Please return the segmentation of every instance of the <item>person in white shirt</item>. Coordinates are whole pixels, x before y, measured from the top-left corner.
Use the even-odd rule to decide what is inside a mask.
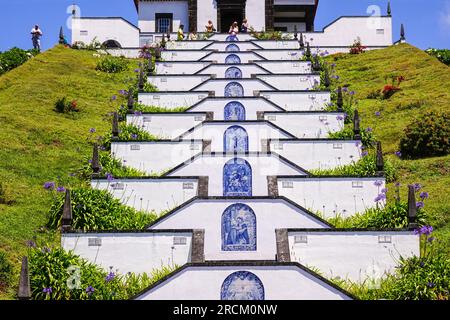
[[[43,34],[38,25],[35,25],[35,26],[31,31],[33,46],[35,50],[36,48],[39,52],[41,50],[40,41],[40,39]]]

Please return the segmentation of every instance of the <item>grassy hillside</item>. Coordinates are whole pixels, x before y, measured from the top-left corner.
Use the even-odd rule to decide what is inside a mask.
[[[447,248],[450,248],[450,156],[429,158],[416,160],[398,160],[394,153],[399,150],[399,141],[406,126],[423,115],[427,111],[431,110],[450,111],[450,68],[440,62],[435,58],[416,48],[407,44],[403,44],[385,49],[354,55],[347,54],[328,57],[328,61],[336,63],[336,74],[340,76],[340,84],[345,85],[350,85],[350,89],[355,91],[363,127],[371,127],[383,145],[383,152],[398,165],[399,181],[402,185],[402,197],[406,200],[406,184],[419,183],[430,193],[430,198],[426,202],[426,210],[432,214],[431,224],[438,228],[437,234],[440,239],[447,242]],[[402,76],[406,79],[400,86],[402,90],[396,93],[389,100],[375,99],[369,99],[370,94],[383,88],[386,83],[385,78],[393,75]],[[380,112],[380,116],[376,116],[375,112]]]
[[[50,242],[59,243],[58,235],[39,232],[39,228],[46,222],[46,216],[53,197],[41,187],[47,181],[55,181],[59,175],[63,185],[67,184],[69,174],[80,167],[81,161],[92,151],[86,142],[90,128],[95,128],[100,135],[110,130],[110,123],[105,121],[106,115],[114,109],[109,98],[124,88],[124,80],[134,74],[135,62],[131,64],[128,71],[115,75],[95,71],[96,59],[93,52],[78,51],[57,47],[42,54],[20,67],[0,77],[0,180],[6,188],[8,205],[0,204],[0,249],[6,250],[18,275],[20,259],[26,252],[26,241],[34,237],[48,237]],[[425,53],[407,44],[383,50],[365,53],[357,56],[341,55],[337,61],[337,73],[341,78],[341,82],[357,92],[363,125],[372,127],[384,146],[384,151],[399,167],[400,181],[403,185],[420,182],[431,195],[425,206],[433,216],[433,225],[438,227],[438,236],[446,241],[450,238],[450,198],[448,191],[450,186],[449,169],[450,156],[411,161],[397,160],[393,154],[398,148],[398,143],[405,126],[428,110],[448,110],[450,103],[450,69]],[[385,83],[384,77],[394,72],[406,78],[401,90],[388,100],[367,99],[369,93],[382,88]],[[59,114],[53,111],[55,101],[63,96],[77,100],[82,112],[74,117]],[[13,297],[15,288],[11,288],[7,293],[0,293],[0,299]],[[376,111],[382,112],[380,117],[375,116]],[[403,198],[407,191],[403,188]]]
[[[97,58],[93,52],[72,50],[61,47],[57,47],[42,54],[23,65],[0,77],[0,180],[6,188],[7,200],[13,203],[9,205],[0,204],[0,249],[6,249],[18,272],[21,257],[26,251],[26,241],[35,237],[49,237],[49,241],[55,242],[59,241],[58,236],[35,232],[46,222],[45,218],[52,200],[51,195],[42,188],[46,181],[55,181],[59,176],[63,184],[67,183],[69,174],[80,167],[82,159],[92,151],[86,142],[90,128],[96,128],[97,132],[103,133],[110,130],[110,123],[103,118],[114,109],[110,102],[111,96],[124,87],[124,80],[133,74],[136,63],[130,64],[130,71],[115,75],[110,75],[95,70]],[[77,100],[81,112],[72,116],[57,113],[53,110],[55,101],[63,96]],[[0,298],[11,297],[12,291],[5,295],[0,294]]]

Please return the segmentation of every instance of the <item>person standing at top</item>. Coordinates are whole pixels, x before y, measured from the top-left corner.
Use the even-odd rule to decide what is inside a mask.
[[[208,20],[208,22],[206,26],[205,27],[207,33],[211,33],[216,31],[216,29],[215,29],[213,24],[211,20]]]
[[[39,51],[41,50],[40,39],[43,34],[38,25],[35,25],[35,26],[31,31],[33,47]]]
[[[177,40],[179,41],[184,40],[184,25],[180,24],[177,34]]]
[[[243,33],[247,33],[248,29],[248,22],[246,18],[244,19],[243,20],[243,21],[241,25],[241,32]]]
[[[237,35],[239,32],[238,23],[236,21],[230,26],[229,33],[229,34],[233,35]]]

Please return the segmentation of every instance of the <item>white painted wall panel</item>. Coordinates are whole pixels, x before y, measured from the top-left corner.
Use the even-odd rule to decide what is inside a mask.
[[[168,108],[189,107],[201,101],[207,97],[208,93],[206,92],[156,92],[152,93],[139,93],[138,98],[139,103],[150,106],[156,106]]]
[[[149,212],[154,210],[157,214],[174,208],[197,195],[197,179],[166,179],[162,178],[158,179],[121,179],[117,178],[111,182],[104,180],[92,180],[91,184],[93,188],[104,190],[108,190],[112,195],[123,203],[136,209]],[[123,188],[117,188],[118,185],[122,185]]]
[[[156,32],[156,26],[155,24],[156,20],[155,13],[173,13],[172,27],[172,31],[177,31],[181,23],[185,26],[184,30],[189,31],[188,5],[188,1],[171,1],[169,5],[166,1],[154,1],[148,2],[140,1],[139,6],[138,18],[139,20],[139,27],[142,32]]]
[[[420,255],[419,236],[415,235],[413,231],[409,232],[366,231],[330,232],[300,232],[294,231],[289,233],[289,243],[291,260],[307,266],[318,268],[328,278],[339,277],[343,279],[360,282],[367,280],[378,280],[386,274],[394,272],[400,257],[407,258]],[[307,236],[307,243],[295,243],[295,236]]]
[[[203,40],[191,41],[187,40],[183,41],[178,41],[172,40],[166,43],[166,49],[171,50],[200,50],[204,48],[208,45],[212,43],[212,41],[208,40]],[[187,32],[184,33],[188,34]]]
[[[237,82],[242,85],[244,92],[245,97],[254,96],[254,91],[258,91],[273,90],[271,86],[267,84],[262,81],[255,79],[217,79],[215,80],[208,80],[194,89],[193,91],[210,91],[215,92],[215,96],[221,97],[225,97],[225,86],[232,82]]]
[[[161,233],[144,232],[140,233],[68,233],[62,234],[61,245],[66,251],[72,250],[77,255],[91,262],[100,266],[107,271],[111,270],[116,273],[125,274],[129,272],[140,273],[149,273],[154,269],[159,269],[163,266],[182,265],[190,261],[192,233],[170,232]],[[186,238],[186,245],[174,245],[174,237],[182,237]],[[101,246],[89,246],[89,238],[94,238],[101,239]]]
[[[266,15],[264,2],[262,2],[259,0],[248,0],[244,3],[246,4],[245,9],[246,18],[248,19],[249,26],[258,31],[265,30],[265,21]],[[239,40],[243,40],[245,34],[238,34]]]
[[[293,48],[280,50],[276,48],[277,50],[266,49],[262,49],[252,50],[260,56],[267,60],[286,60],[290,61],[294,60],[298,61],[303,55],[302,51],[300,50],[298,44],[297,46],[293,46],[291,47]],[[255,43],[259,45],[256,41]]]
[[[212,53],[210,51],[196,50],[183,50],[185,51],[177,50],[166,50],[162,52],[161,53],[161,57],[163,61],[196,61],[200,60],[206,56],[210,53]]]
[[[172,139],[176,137],[204,121],[206,117],[204,114],[182,113],[153,113],[155,114],[131,115],[127,115],[127,123],[136,125],[149,133],[162,139]]]
[[[201,74],[211,74],[216,75],[217,78],[225,78],[225,75],[228,68],[233,67],[237,68],[241,71],[242,75],[242,78],[250,78],[254,74],[264,74],[269,73],[260,67],[254,64],[227,65],[219,65],[211,64],[211,65],[200,72],[198,73]]]
[[[218,63],[225,63],[226,58],[231,54],[235,54],[236,55],[240,58],[242,64],[243,63],[249,63],[249,61],[263,60],[263,58],[252,52],[215,52],[203,58],[202,61],[214,61]]]
[[[173,214],[155,224],[149,229],[205,229],[205,235],[204,241],[205,249],[205,259],[209,261],[218,260],[275,260],[276,250],[275,228],[328,228],[328,226],[289,203],[280,199],[248,200],[241,200],[196,200]],[[254,212],[256,216],[256,251],[222,251],[222,226],[221,221],[224,211],[230,206],[237,203],[248,205]]]
[[[148,82],[157,87],[158,91],[162,92],[165,91],[188,91],[192,89],[202,83],[208,80],[210,77],[206,75],[192,76],[184,76],[182,75],[178,76],[174,75],[169,76],[165,75],[156,75],[148,77]],[[196,91],[202,91],[201,89]]]
[[[283,161],[275,154],[245,155],[243,154],[236,157],[246,160],[250,164],[252,171],[252,196],[268,196],[267,176],[282,175],[304,175],[302,171]],[[208,192],[209,196],[223,196],[223,169],[226,162],[234,158],[233,154],[227,155],[214,155],[204,154],[193,161],[169,173],[168,176],[209,176]]]
[[[237,45],[239,49],[239,51],[252,51],[255,49],[259,49],[259,47],[252,42],[250,41],[242,41],[238,42],[233,42],[233,44]],[[231,44],[231,42],[214,42],[205,49],[210,50],[216,50],[224,52],[226,51],[227,46]],[[222,36],[221,34],[216,34],[210,38],[210,40],[214,39],[217,37]],[[240,39],[242,36],[241,34]]]
[[[341,131],[344,127],[343,113],[330,113],[326,112],[320,113],[265,113],[264,118],[289,132],[298,138],[326,138],[329,136],[329,132],[336,132]],[[337,120],[340,115],[343,120]]]
[[[324,110],[331,102],[330,92],[317,92],[319,91],[303,92],[288,91],[280,92],[272,91],[270,92],[261,92],[261,96],[269,100],[287,111],[317,111]]]
[[[207,67],[211,63],[197,62],[155,62],[155,71],[157,75],[172,74],[189,74],[187,75],[193,74]]]
[[[329,177],[313,178],[278,178],[279,195],[284,196],[288,198],[307,209],[313,212],[319,212],[326,218],[333,217],[337,215],[348,217],[358,213],[364,212],[367,208],[372,208],[376,206],[374,199],[378,196],[385,185],[385,178],[365,178]],[[375,181],[380,181],[382,186],[375,186]]]
[[[256,64],[262,67],[272,73],[277,74],[304,74],[312,72],[311,64],[310,62],[288,61],[255,61],[255,65]],[[284,87],[283,90],[287,90]]]
[[[201,0],[197,0],[197,31],[200,32],[204,32],[206,31],[206,27],[205,27],[209,19],[210,20],[211,20],[215,28],[217,29],[217,1],[215,0],[210,0],[208,1],[208,5],[204,5],[198,2]]]
[[[159,175],[165,171],[166,171],[189,159],[202,151],[202,141],[185,141],[175,142],[159,141],[157,142],[122,142],[118,143],[112,142],[111,147],[111,151],[114,157],[121,160],[124,165],[138,169],[150,175],[155,174]]]
[[[312,90],[320,84],[320,75],[297,75],[285,74],[281,75],[269,74],[262,75],[257,75],[257,78],[262,80],[279,90]]]
[[[244,266],[222,267],[190,267],[182,271],[172,278],[140,296],[137,300],[183,300],[187,298],[194,300],[220,300],[221,287],[224,280],[233,272],[244,270],[254,273],[263,283],[266,300],[345,300],[350,299],[346,295],[303,270],[295,266],[268,266],[264,267]]]
[[[320,169],[329,169],[351,164],[358,161],[361,157],[361,151],[357,144],[357,141],[351,141],[315,140],[311,141],[293,140],[281,141],[271,141],[270,146],[270,150],[277,153],[307,170]]]

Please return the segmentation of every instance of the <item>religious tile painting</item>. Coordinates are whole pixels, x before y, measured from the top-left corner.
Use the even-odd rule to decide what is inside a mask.
[[[238,37],[235,35],[231,35],[227,36],[225,40],[229,42],[232,41],[239,41]]]
[[[239,126],[232,126],[225,131],[224,136],[224,152],[249,152],[249,144],[248,135],[245,129]]]
[[[239,46],[235,44],[230,44],[226,46],[225,51],[230,52],[239,52],[240,50]]]
[[[225,78],[237,79],[242,78],[242,70],[237,67],[229,67],[225,72]]]
[[[237,203],[230,206],[225,210],[222,216],[221,226],[222,246],[222,251],[256,251],[256,216],[251,208],[244,204]]]
[[[264,287],[261,281],[256,275],[251,272],[247,271],[238,271],[229,275],[224,281],[221,288],[221,300],[264,300],[265,296]]]
[[[240,97],[244,96],[244,89],[242,85],[240,83],[236,82],[231,82],[225,86],[225,88],[224,93],[225,97]]]
[[[241,62],[241,60],[238,55],[234,54],[232,54],[228,55],[225,59],[225,64],[240,64]]]
[[[227,103],[224,108],[224,120],[238,121],[247,119],[246,118],[246,113],[245,108],[240,102],[236,101],[232,101],[228,103]]]
[[[242,159],[238,158],[233,158],[227,162],[224,166],[223,171],[223,192],[224,196],[252,196],[252,170],[250,164],[246,161]]]

